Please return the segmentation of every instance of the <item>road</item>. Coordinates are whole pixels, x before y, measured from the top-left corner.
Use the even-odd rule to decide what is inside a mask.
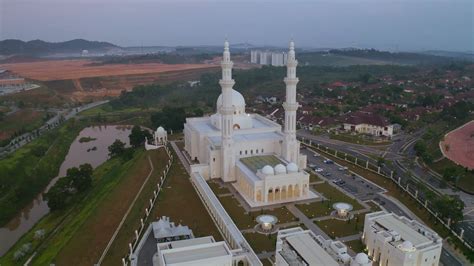
[[[65,110],[63,109],[49,109],[57,114],[47,121],[40,127],[30,132],[25,133],[19,136],[14,139],[7,145],[3,147],[0,147],[0,158],[9,154],[32,141],[40,135],[60,125],[64,121],[68,120],[75,117],[79,113],[86,110],[93,108],[108,102],[108,100],[100,101],[87,104],[74,108]]]
[[[380,204],[385,209],[396,214],[419,220],[417,217],[413,217],[409,212],[382,194],[386,191],[384,189],[356,174],[354,174],[346,170],[341,170],[341,166],[334,164],[328,164],[324,163],[325,157],[322,155],[314,156],[314,152],[308,149],[302,149],[302,153],[307,155],[308,161],[308,165],[313,165],[318,168],[322,168],[324,170],[319,174],[330,173],[326,178],[331,181],[337,179],[341,179],[345,181],[345,184],[339,186],[346,191],[346,192],[363,201],[373,200]],[[440,261],[443,265],[450,266],[461,266],[462,264],[456,257],[443,247]]]

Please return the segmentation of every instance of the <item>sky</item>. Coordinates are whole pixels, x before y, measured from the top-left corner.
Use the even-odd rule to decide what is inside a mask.
[[[0,39],[9,39],[59,41],[81,38],[90,40],[107,41],[121,46],[184,45],[221,45],[226,37],[232,44],[246,42],[257,45],[286,46],[290,39],[294,39],[297,46],[319,48],[341,48],[345,47],[368,48],[396,51],[439,50],[462,51],[474,51],[474,0],[305,0],[244,1],[227,0],[42,0],[0,0]]]

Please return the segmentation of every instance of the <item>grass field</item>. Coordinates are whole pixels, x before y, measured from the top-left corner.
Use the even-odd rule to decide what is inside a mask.
[[[226,194],[231,192],[225,187],[221,187],[217,182],[213,181],[208,181],[208,184],[213,192],[217,196],[221,194]]]
[[[140,218],[143,216],[145,207],[149,204],[148,200],[153,195],[153,191],[156,187],[156,183],[164,167],[167,157],[164,150],[154,150],[141,154],[137,161],[124,173],[122,177],[116,177],[122,179],[113,189],[97,206],[81,227],[77,231],[68,243],[63,247],[59,253],[56,260],[58,264],[63,265],[70,263],[74,265],[90,265],[96,263],[119,224],[121,220],[146,178],[151,168],[148,161],[148,156],[151,158],[155,169],[154,174],[150,179],[134,206],[114,243],[120,246],[127,245],[129,238],[133,236],[133,232],[138,227]],[[112,246],[111,252],[114,250]]]
[[[339,133],[341,134],[330,134],[330,138],[346,142],[363,145],[387,145],[391,143],[390,141],[375,141],[364,138],[358,135],[343,134]]]
[[[272,210],[265,210],[246,213],[244,208],[240,206],[238,201],[232,196],[225,197],[220,197],[219,200],[236,225],[240,229],[246,229],[253,228],[257,223],[255,220],[258,215],[265,214],[275,215],[278,219],[278,223],[284,223],[288,222],[297,221],[297,218],[292,215],[285,207],[276,208]]]
[[[316,221],[317,226],[319,227],[327,234],[332,238],[341,237],[352,235],[356,234],[363,231],[365,214],[358,214],[353,216],[355,217],[349,221],[345,221],[334,219],[329,219],[321,221]]]
[[[251,246],[257,254],[262,252],[264,251],[271,252],[275,250],[276,246],[276,234],[266,235],[258,233],[243,233],[244,236],[247,241]]]
[[[255,172],[259,169],[263,168],[264,166],[269,165],[273,167],[277,165],[278,164],[282,164],[282,163],[276,156],[270,155],[264,155],[260,156],[255,156],[243,158],[240,159],[241,162],[254,172]]]
[[[97,262],[98,257],[102,250],[101,246],[108,241],[116,225],[114,221],[121,218],[119,214],[120,210],[114,208],[121,208],[116,206],[111,206],[111,204],[122,205],[126,210],[126,204],[117,204],[117,196],[115,196],[115,203],[111,201],[117,191],[124,190],[123,186],[132,185],[136,178],[140,178],[139,173],[143,174],[139,168],[146,168],[147,162],[145,151],[137,151],[133,159],[125,163],[119,159],[112,159],[103,164],[96,169],[93,176],[94,182],[93,187],[82,200],[71,208],[71,212],[64,220],[61,225],[52,237],[38,250],[38,254],[33,261],[33,265],[44,265],[52,263],[59,265],[90,265]],[[127,194],[123,196],[127,200]]]
[[[357,210],[365,208],[356,200],[351,198],[331,185],[327,183],[322,183],[313,186],[313,189],[317,191],[328,199],[321,202],[317,202],[301,204],[297,204],[296,207],[301,211],[309,218],[313,218],[325,216],[329,216],[334,209],[333,209],[332,205],[337,202],[344,202],[349,203],[353,205],[353,210]]]
[[[444,170],[445,169],[449,167],[453,167],[458,169],[461,174],[455,185],[460,189],[469,193],[474,194],[474,171],[467,171],[460,166],[454,163],[448,159],[446,158],[445,158],[437,162],[435,162],[429,165],[431,169],[441,174],[443,174]]]
[[[162,216],[167,216],[175,223],[189,226],[193,231],[194,235],[197,237],[212,235],[218,241],[223,239],[197,194],[192,185],[189,176],[177,158],[173,163],[162,191],[159,196],[151,215],[152,220],[156,220]],[[124,245],[124,255],[128,247]],[[178,157],[173,153],[175,158]]]
[[[43,124],[46,112],[29,109],[22,109],[12,114],[7,116],[2,120],[0,120],[0,141],[2,140],[9,139],[15,132],[24,133],[31,131],[38,128]]]
[[[355,240],[354,240],[346,242],[344,244],[357,253],[364,252],[365,246],[363,242],[359,239]]]

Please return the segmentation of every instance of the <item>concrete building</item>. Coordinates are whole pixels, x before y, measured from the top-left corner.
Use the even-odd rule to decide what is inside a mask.
[[[363,237],[363,241],[367,247],[369,256],[381,266],[397,265],[400,266],[409,265],[422,266],[435,266],[439,264],[442,247],[442,238],[438,236],[435,232],[416,221],[410,220],[405,217],[398,216],[395,214],[382,211],[368,214],[365,217]]]
[[[210,117],[192,118],[187,118],[184,126],[185,150],[191,162],[191,172],[199,172],[206,180],[220,178],[225,182],[230,182],[243,197],[251,207],[315,198],[317,197],[309,188],[309,174],[304,171],[306,167],[306,156],[299,153],[300,144],[296,137],[296,112],[299,106],[296,100],[296,86],[298,82],[296,75],[297,62],[295,58],[294,43],[290,42],[290,50],[288,56],[286,84],[286,99],[283,105],[285,112],[285,123],[283,132],[280,125],[258,114],[247,114],[245,108],[245,99],[241,94],[233,89],[234,81],[232,77],[232,63],[227,42],[226,41],[222,64],[222,78],[219,82],[222,88],[222,93],[217,100],[217,112]]]
[[[360,111],[349,114],[345,117],[343,122],[342,127],[345,131],[366,134],[376,136],[382,136],[391,138],[394,134],[393,125],[391,125],[389,120],[376,114],[369,112],[365,112]]]
[[[281,66],[285,66],[287,63],[287,53],[283,52],[262,51],[258,50],[251,50],[250,55],[250,62],[256,64],[264,65]]]
[[[254,64],[259,64],[260,55],[260,51],[256,50],[251,50],[250,54],[251,58],[250,62]]]
[[[185,266],[194,265],[225,266],[233,266],[232,254],[225,242],[216,242],[212,236],[204,237],[163,243],[157,244],[157,252],[153,264],[155,266],[162,266],[171,265],[176,266],[187,265]]]
[[[259,61],[260,65],[267,65],[271,64],[272,53],[267,51],[264,51],[259,53],[260,58]]]
[[[285,266],[314,265],[337,266],[341,265],[364,266],[370,266],[371,262],[364,253],[360,253],[353,259],[347,252],[347,248],[341,241],[326,240],[321,236],[317,236],[309,230],[304,230],[300,227],[295,228],[285,229],[278,232],[276,245],[275,258],[275,265],[280,266]]]

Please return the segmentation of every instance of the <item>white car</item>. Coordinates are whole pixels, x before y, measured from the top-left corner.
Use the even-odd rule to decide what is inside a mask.
[[[318,172],[322,172],[325,171],[321,168],[317,168],[313,171],[320,173]]]
[[[318,157],[321,155],[319,153],[315,152],[313,155],[313,157]]]

